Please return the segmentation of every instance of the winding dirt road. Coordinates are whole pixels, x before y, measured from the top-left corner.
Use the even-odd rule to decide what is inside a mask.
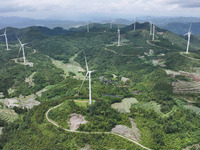
[[[51,123],[57,127],[65,131],[73,133],[88,134],[112,134],[118,136],[127,140],[134,143],[139,146],[143,148],[143,149],[150,150],[152,150],[148,148],[135,141],[124,136],[116,133],[110,132],[90,132],[78,131],[74,131],[67,129],[64,128],[60,126],[54,121],[50,119],[49,120],[48,114],[51,110],[55,109],[61,106],[63,103],[60,104],[51,108],[47,111],[45,115],[46,115],[46,117],[47,121]]]

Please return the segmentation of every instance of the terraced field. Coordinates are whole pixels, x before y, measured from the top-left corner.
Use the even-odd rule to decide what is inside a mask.
[[[196,81],[190,82],[180,81],[178,82],[173,82],[172,85],[174,87],[173,92],[176,93],[200,93],[200,82],[194,82]]]
[[[0,109],[0,117],[3,121],[4,120],[9,123],[13,122],[18,118],[18,114],[13,111],[15,110],[5,109]]]

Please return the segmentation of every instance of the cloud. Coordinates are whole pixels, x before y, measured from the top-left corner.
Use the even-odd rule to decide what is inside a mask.
[[[198,0],[170,0],[166,3],[171,4],[172,4],[175,5],[173,4],[180,6],[178,7],[187,8],[200,8],[200,1]]]
[[[184,0],[116,0],[59,0],[0,0],[0,10],[1,14],[6,15],[10,15],[26,17],[41,18],[68,18],[70,19],[75,17],[83,19],[83,16],[93,16],[98,15],[110,17],[114,16],[117,17],[134,18],[135,16],[156,15],[154,16],[163,15],[161,16],[170,15],[187,15],[200,14],[198,13],[200,10],[191,10],[190,8],[196,7],[198,9],[200,6],[199,0],[192,0],[188,1]]]

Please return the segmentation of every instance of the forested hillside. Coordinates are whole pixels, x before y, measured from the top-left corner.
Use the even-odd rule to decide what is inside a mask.
[[[117,46],[117,24],[111,30],[108,24],[90,24],[90,32],[86,32],[86,26],[65,30],[61,28],[50,29],[43,27],[32,27],[21,29],[7,28],[9,44],[11,50],[7,51],[5,45],[4,38],[0,39],[0,111],[5,113],[0,118],[0,127],[3,127],[3,133],[0,137],[0,149],[6,150],[11,149],[80,149],[86,147],[93,149],[143,149],[139,145],[119,136],[112,134],[115,127],[120,127],[134,133],[127,138],[135,141],[150,149],[182,149],[200,143],[199,133],[200,135],[200,99],[199,95],[200,91],[199,87],[200,79],[200,37],[196,36],[192,36],[189,54],[185,55],[187,40],[183,37],[166,30],[156,27],[155,40],[152,40],[149,23],[136,23],[136,29],[134,32],[134,24],[127,26],[120,25],[121,37],[120,46]],[[89,87],[88,86],[88,79],[86,79],[81,90],[80,87],[86,73],[85,60],[83,50],[85,51],[89,69],[96,71],[91,74],[92,82],[92,105],[88,104]],[[87,123],[79,125],[76,131],[80,131],[85,133],[67,132],[70,128],[70,121],[72,114],[78,114],[84,117]],[[22,60],[22,52],[18,56],[19,46],[15,33],[25,43],[29,44],[25,46],[26,60],[34,66],[24,64]],[[48,121],[46,115],[61,127],[59,128]],[[88,132],[109,132],[109,134],[93,134]],[[9,122],[5,119],[9,117],[15,118]],[[10,112],[6,117],[6,111],[14,111],[16,114]],[[50,111],[54,106],[60,106],[55,109]],[[116,133],[127,137],[124,133]],[[4,33],[4,28],[0,32]],[[129,102],[126,98],[131,98]],[[49,110],[49,114],[45,113]]]

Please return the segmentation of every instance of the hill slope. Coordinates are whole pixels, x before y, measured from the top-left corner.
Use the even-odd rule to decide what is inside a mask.
[[[12,51],[5,51],[5,45],[3,39],[0,43],[1,62],[0,77],[1,75],[0,89],[4,96],[3,101],[7,97],[17,98],[21,94],[24,96],[36,95],[35,100],[40,101],[40,105],[33,108],[26,113],[22,113],[17,121],[5,127],[4,132],[0,139],[0,147],[3,149],[38,149],[79,149],[89,144],[93,149],[119,149],[132,149],[139,148],[134,144],[114,136],[100,135],[79,135],[75,133],[64,133],[57,128],[51,125],[45,118],[45,114],[48,109],[64,102],[66,108],[59,109],[50,116],[60,124],[65,126],[70,114],[77,113],[86,116],[87,124],[79,126],[78,130],[96,132],[94,131],[108,132],[118,125],[122,125],[130,128],[131,124],[129,118],[133,118],[137,126],[141,133],[141,144],[152,149],[181,149],[200,142],[199,135],[200,131],[198,109],[200,105],[198,94],[194,93],[199,90],[193,87],[199,84],[200,78],[199,70],[200,66],[199,54],[200,40],[199,36],[192,36],[191,41],[190,53],[186,56],[185,51],[187,40],[183,37],[162,29],[156,27],[155,40],[152,42],[152,35],[149,34],[149,23],[137,23],[135,32],[132,25],[121,28],[121,45],[117,47],[117,28],[109,29],[107,25],[95,24],[89,33],[84,31],[85,27],[81,27],[75,30],[51,29],[40,27],[31,27],[23,29],[12,29],[8,28],[9,40]],[[80,92],[79,89],[82,81],[78,74],[84,76],[86,72],[82,69],[75,71],[68,66],[81,67],[86,70],[83,50],[85,50],[88,64],[90,70],[97,70],[92,75],[92,98],[94,103],[91,106],[87,104],[88,94],[88,80],[86,80]],[[27,60],[34,63],[33,67],[23,65],[17,55],[19,47],[16,38],[12,36],[16,31],[21,40],[29,43],[25,49]],[[131,96],[138,100],[132,105],[128,113],[122,114],[118,111],[113,109],[110,105],[122,102],[122,98],[130,98]],[[183,85],[191,85],[191,87],[188,93]],[[42,94],[36,94],[42,90],[45,89]],[[186,91],[178,93],[175,91]],[[31,80],[34,84],[29,84]],[[29,82],[26,82],[28,77]]]

